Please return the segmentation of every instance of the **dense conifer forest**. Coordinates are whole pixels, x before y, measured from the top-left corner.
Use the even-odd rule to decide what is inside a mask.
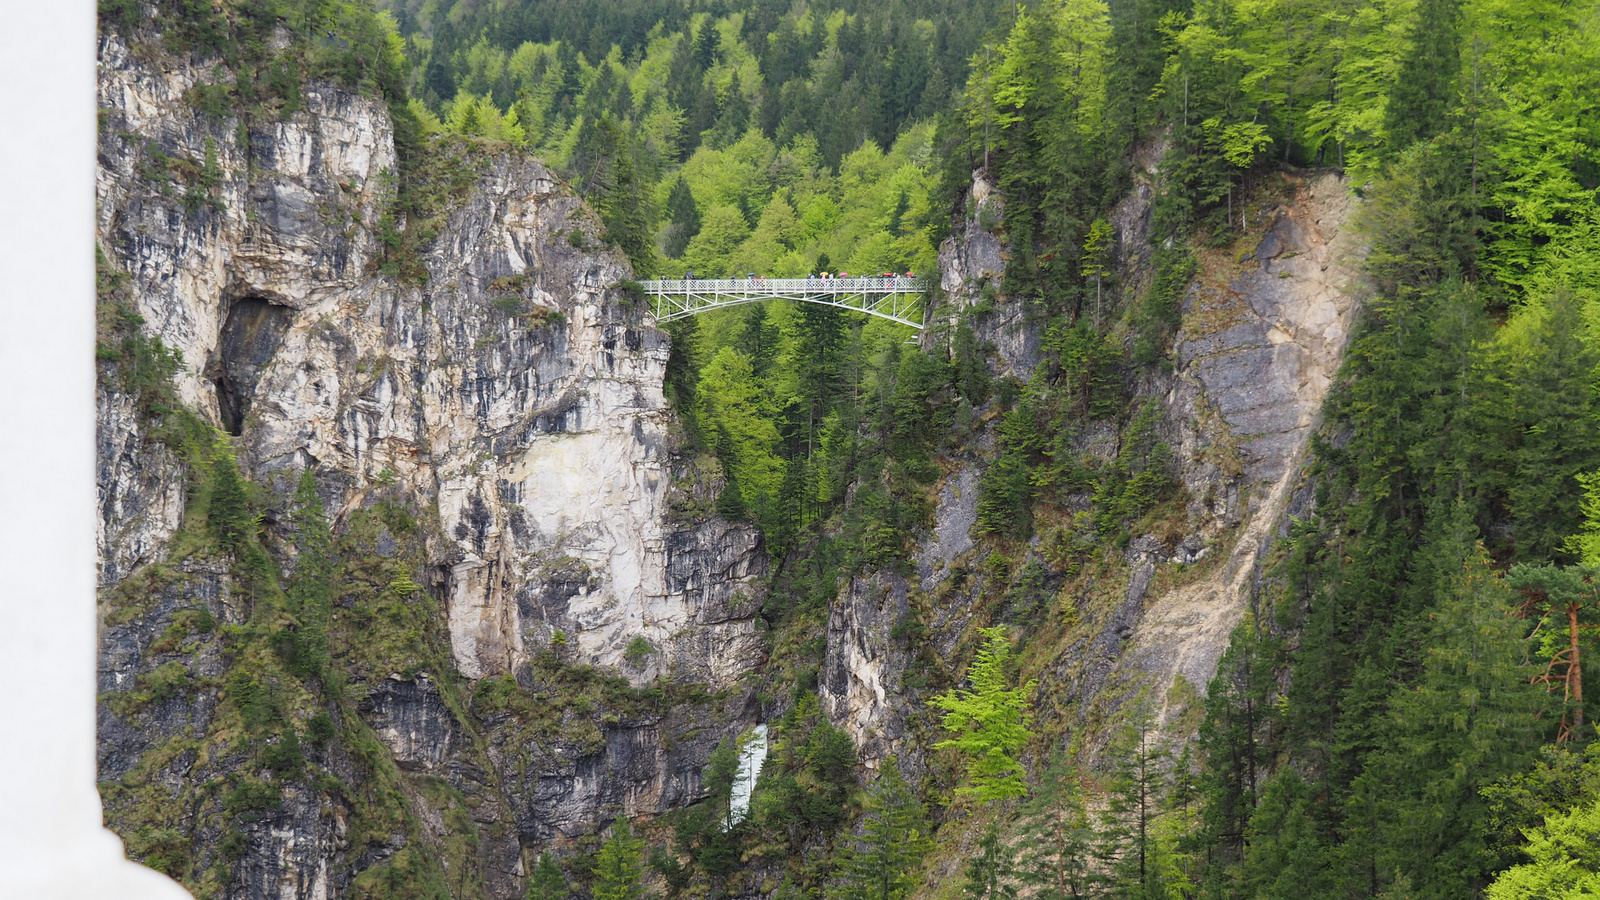
[[[381,6],[329,0],[175,0],[156,4],[173,51],[220,54],[232,75],[196,89],[192,102],[282,116],[309,82],[332,79],[388,99],[400,154],[396,208],[413,226],[387,234],[391,272],[415,279],[419,234],[448,175],[439,148],[519,148],[549,163],[593,209],[638,276],[936,272],[939,245],[964,218],[1002,236],[1008,259],[985,299],[920,338],[895,323],[810,304],[757,303],[673,323],[666,387],[694,466],[721,479],[710,512],[758,526],[773,568],[762,620],[772,639],[771,690],[789,697],[746,817],[730,814],[738,748],[725,743],[704,774],[710,798],[646,826],[620,819],[582,859],[543,854],[527,876],[529,898],[721,896],[745,869],[764,872],[760,894],[788,898],[1524,898],[1582,897],[1600,890],[1600,740],[1581,688],[1600,620],[1600,7],[1594,0],[971,0],[523,0],[394,0]],[[1356,202],[1368,292],[1306,465],[1314,501],[1283,537],[1184,742],[1158,741],[1151,710],[1131,700],[1118,720],[1079,734],[1038,699],[1049,646],[1072,621],[1052,592],[1183,512],[1185,501],[1146,386],[1170,371],[1190,281],[1252,228],[1263,197],[1311,171],[1341,171]],[[861,773],[850,736],[829,722],[815,699],[830,604],[854,574],[910,571],[950,459],[986,456],[974,533],[992,596],[947,671],[924,642],[931,607],[896,627],[915,660],[932,762],[916,781],[891,761]],[[1041,362],[1027,379],[998,372],[977,334],[997,299],[1018,302],[1041,337]],[[1145,275],[1114,255],[1112,213],[1147,156],[1159,158]],[[211,474],[210,540],[248,551],[244,489],[226,459]],[[296,497],[311,557],[333,567],[327,522],[312,485]],[[301,628],[288,672],[326,669],[328,633]],[[314,566],[283,582],[297,608],[327,608]],[[1118,437],[1109,460],[1082,452],[1073,437],[1101,424]],[[975,171],[1005,199],[1002,217],[967,200]],[[144,13],[137,2],[101,0],[102,21],[131,27]],[[396,884],[365,886],[366,896],[457,896]]]

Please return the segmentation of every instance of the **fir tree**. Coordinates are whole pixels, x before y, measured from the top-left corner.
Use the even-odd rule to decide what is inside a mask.
[[[1443,599],[1433,621],[1422,672],[1415,688],[1399,688],[1390,702],[1386,749],[1371,758],[1361,778],[1373,782],[1367,795],[1376,799],[1375,868],[1380,877],[1398,871],[1409,875],[1419,900],[1468,896],[1483,889],[1494,861],[1486,841],[1487,808],[1479,790],[1484,786],[1527,765],[1537,736],[1535,716],[1541,702],[1535,687],[1529,683],[1522,629],[1509,610],[1509,593],[1480,545],[1474,546],[1475,531],[1458,508],[1453,525],[1434,553],[1460,561],[1440,589]]]
[[[981,628],[983,640],[967,675],[971,690],[954,689],[932,700],[931,705],[944,711],[941,725],[954,736],[935,744],[936,749],[957,749],[968,759],[967,784],[957,789],[958,793],[969,795],[985,802],[1024,795],[1024,771],[1016,756],[1031,738],[1029,703],[1038,682],[1030,681],[1018,688],[1010,688],[1012,646],[1005,627]]]
[[[297,552],[294,571],[286,590],[290,613],[298,619],[294,634],[292,667],[302,676],[320,676],[329,663],[327,626],[331,615],[332,593],[331,581],[335,567],[330,526],[317,490],[315,478],[309,466],[300,476],[293,502],[291,522],[296,530],[294,544]]]
[[[1099,844],[1095,851],[1104,867],[1112,873],[1116,891],[1140,898],[1160,896],[1155,889],[1160,882],[1160,867],[1156,865],[1159,850],[1155,838],[1154,826],[1166,781],[1166,754],[1156,741],[1152,715],[1146,699],[1142,696],[1131,703],[1123,726],[1111,747],[1113,773],[1109,801],[1098,830]]]
[[[594,879],[591,890],[592,900],[639,900],[642,896],[641,880],[643,872],[643,841],[634,837],[629,821],[620,814],[611,825],[611,833],[597,854],[592,872]]]
[[[525,900],[565,900],[571,895],[558,861],[546,850],[541,853],[527,880]]]
[[[232,452],[220,447],[213,454],[211,464],[211,492],[207,509],[207,524],[212,535],[224,550],[236,553],[255,536],[256,518],[249,508],[249,498]]]
[[[1288,768],[1269,780],[1262,794],[1261,803],[1250,818],[1239,886],[1239,895],[1269,900],[1298,900],[1302,898],[1332,896],[1335,892],[1328,850],[1312,814],[1312,799],[1309,787],[1296,771]]]
[[[1063,754],[1058,753],[1039,777],[1039,787],[1018,814],[1019,854],[1017,874],[1023,884],[1033,889],[1032,897],[1038,900],[1073,900],[1094,895],[1103,883],[1102,875],[1091,863],[1096,836],[1093,824],[1086,810],[1077,772]]]
[[[667,202],[667,212],[671,223],[663,251],[667,257],[676,259],[682,256],[690,241],[700,230],[700,217],[694,198],[687,181],[680,176],[675,182]]]
[[[878,777],[869,789],[861,837],[841,849],[838,897],[842,900],[899,900],[909,895],[918,882],[917,869],[932,846],[927,830],[922,805],[902,778],[894,761],[890,758],[883,763]]]
[[[1411,51],[1403,55],[1397,79],[1389,93],[1385,113],[1385,123],[1389,146],[1395,151],[1402,150],[1417,140],[1425,140],[1448,129],[1446,116],[1456,104],[1455,85],[1461,69],[1459,28],[1460,0],[1421,0],[1417,20],[1411,32]]]

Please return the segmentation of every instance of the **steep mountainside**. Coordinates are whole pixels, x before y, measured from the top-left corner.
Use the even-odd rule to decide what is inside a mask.
[[[1259,608],[1264,561],[1293,516],[1306,516],[1311,498],[1303,471],[1324,398],[1340,365],[1362,287],[1354,271],[1362,252],[1349,227],[1350,200],[1338,175],[1310,173],[1288,177],[1253,210],[1255,227],[1231,248],[1210,254],[1185,293],[1174,368],[1139,385],[1135,400],[1157,403],[1160,436],[1171,448],[1184,502],[1136,528],[1122,552],[1086,563],[1046,543],[1064,539],[1046,518],[1021,558],[993,567],[994,543],[976,538],[980,482],[992,461],[993,429],[953,456],[939,488],[932,532],[918,549],[916,574],[907,580],[890,574],[855,581],[831,609],[822,694],[826,708],[861,743],[867,761],[927,746],[905,738],[907,718],[927,720],[924,694],[905,679],[920,668],[891,632],[909,616],[927,622],[939,657],[962,659],[978,626],[1038,620],[1037,603],[1050,610],[1043,624],[1023,632],[1031,669],[1040,673],[1039,703],[1056,734],[1102,748],[1133,699],[1145,698],[1174,756],[1193,735],[1204,691],[1242,615]],[[978,178],[971,189],[973,213],[940,248],[941,278],[952,322],[978,305],[975,333],[987,347],[994,375],[1029,381],[1040,362],[1045,323],[1028,320],[1023,302],[993,292],[1005,270],[1005,243],[978,223],[986,205],[1001,206],[994,186]],[[1148,285],[1150,189],[1144,181],[1116,211],[1122,280],[1130,296]],[[1072,437],[1074,450],[1113,463],[1130,435],[1108,422],[1090,424]],[[1082,493],[1052,519],[1067,523],[1092,514],[1094,498]]]
[[[627,262],[598,246],[599,225],[569,189],[527,156],[440,140],[431,174],[449,193],[417,281],[384,273],[382,242],[426,223],[392,221],[396,158],[384,105],[329,83],[308,86],[302,111],[268,122],[206,116],[186,96],[212,75],[201,65],[155,65],[113,35],[102,42],[100,236],[115,302],[179,358],[169,409],[128,385],[143,356],[105,353],[101,398],[103,774],[109,815],[137,852],[212,895],[315,897],[373,890],[386,879],[441,881],[453,896],[518,897],[531,850],[582,847],[611,815],[656,815],[703,797],[702,771],[721,739],[794,708],[794,699],[758,695],[769,647],[758,625],[768,561],[755,529],[705,516],[712,490],[675,450],[673,415],[662,396],[669,343],[626,289]],[[1142,689],[1157,703],[1167,740],[1185,741],[1232,628],[1255,599],[1261,560],[1296,504],[1307,442],[1345,343],[1354,306],[1344,185],[1335,175],[1292,176],[1255,210],[1255,235],[1208,259],[1186,294],[1175,367],[1138,385],[1135,400],[1152,401],[1183,497],[1112,555],[1061,552],[1059,530],[998,567],[975,531],[979,485],[995,452],[993,423],[948,456],[930,531],[907,577],[887,569],[850,578],[829,608],[818,690],[826,715],[850,735],[869,769],[894,756],[908,772],[933,775],[926,667],[964,660],[978,628],[1042,603],[1052,614],[1024,635],[1050,734],[1105,744],[1107,723]],[[1020,302],[997,291],[1009,254],[989,223],[1003,221],[1002,197],[979,178],[969,216],[940,250],[940,276],[951,320],[971,321],[995,377],[1029,380],[1048,336]],[[332,668],[306,682],[280,644],[308,631],[317,614],[295,600],[295,573],[307,567],[307,471],[342,557],[326,630]],[[284,562],[288,601],[204,541],[230,459],[257,486],[261,547]],[[1149,283],[1150,170],[1116,213],[1116,256],[1129,297]],[[1124,455],[1128,422],[1101,421],[1072,435],[1073,450],[1111,465]],[[1094,499],[1080,495],[1060,515],[1088,514]],[[920,622],[927,639],[907,640],[906,623]],[[998,400],[978,412],[997,424]]]
[[[447,872],[493,897],[520,896],[521,847],[586,836],[614,813],[652,814],[695,797],[710,748],[761,718],[748,681],[766,653],[755,624],[767,559],[752,528],[706,518],[681,469],[661,384],[669,343],[623,290],[627,261],[597,246],[598,224],[571,191],[530,158],[441,145],[452,201],[426,254],[422,284],[383,274],[376,261],[385,230],[424,224],[386,221],[397,165],[385,105],[330,83],[308,85],[302,111],[268,122],[205,116],[185,96],[214,73],[201,66],[155,62],[112,35],[101,46],[100,242],[118,316],[143,322],[143,354],[105,346],[101,395],[102,769],[109,817],[136,851],[208,892],[229,896],[342,896],[377,870]],[[260,541],[293,571],[304,565],[305,502],[294,499],[300,472],[310,472],[346,559],[326,627],[335,670],[303,690],[260,644],[306,633],[315,615],[229,563],[200,538],[217,515],[212,472],[230,453],[259,492]],[[171,398],[187,415],[132,388],[139,365],[162,361],[161,345],[179,354]],[[560,696],[535,711],[485,691],[513,675],[499,691]],[[395,857],[420,841],[433,859]],[[276,765],[288,743],[306,759]]]

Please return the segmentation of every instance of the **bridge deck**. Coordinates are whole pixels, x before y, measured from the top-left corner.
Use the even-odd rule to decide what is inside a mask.
[[[929,287],[923,279],[903,276],[892,277],[683,279],[667,279],[642,282],[644,289],[651,296],[657,321],[663,323],[710,310],[770,299],[783,299],[827,305],[858,311],[894,321],[920,330],[922,326],[921,296]]]

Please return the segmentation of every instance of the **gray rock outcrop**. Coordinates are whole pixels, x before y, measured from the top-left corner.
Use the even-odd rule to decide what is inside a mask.
[[[268,489],[268,540],[287,543],[282,518],[300,472],[310,468],[337,531],[353,513],[399,498],[422,518],[426,562],[420,602],[439,602],[453,672],[378,672],[354,708],[402,773],[421,839],[470,841],[471,869],[487,897],[520,897],[523,850],[590,835],[618,812],[654,816],[702,796],[698,775],[715,744],[760,719],[745,677],[765,664],[767,647],[757,627],[768,558],[751,526],[672,514],[677,437],[661,387],[670,341],[617,285],[631,276],[624,256],[601,245],[599,220],[543,164],[514,152],[455,147],[459,184],[420,260],[426,279],[405,280],[385,270],[384,240],[426,223],[393,218],[398,161],[385,104],[331,83],[306,85],[301,110],[276,118],[210,118],[189,104],[192,89],[220,77],[210,64],[160,59],[112,34],[101,39],[97,241],[149,335],[181,354],[177,399],[225,434],[245,476]],[[148,599],[124,605],[125,586],[167,564],[190,498],[185,463],[141,417],[136,399],[105,382],[99,398],[100,581],[109,614],[102,631],[102,777],[169,784],[174,792],[263,777],[279,792],[270,809],[240,817],[227,836],[197,809],[170,823],[211,860],[219,845],[232,864],[219,896],[293,898],[344,896],[355,873],[404,850],[403,834],[369,836],[354,850],[338,790],[279,782],[242,754],[208,758],[199,752],[218,705],[222,643],[209,636],[169,641],[203,611],[223,627],[246,620],[225,567],[187,559],[138,591]],[[695,683],[702,698],[664,713],[593,710],[559,725],[598,740],[524,733],[508,715],[468,713],[446,701],[484,678],[525,677],[531,659],[558,651],[564,666],[595,666],[636,686]],[[363,772],[333,744],[304,752],[347,791],[362,785]],[[152,747],[190,747],[155,760]]]

